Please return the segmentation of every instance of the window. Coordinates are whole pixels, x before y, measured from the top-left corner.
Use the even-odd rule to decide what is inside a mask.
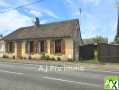
[[[42,41],[40,42],[41,48],[40,47],[41,50],[39,51],[44,52],[45,50],[44,45],[44,41]]]
[[[38,42],[38,52],[41,53],[46,52],[47,48],[47,46],[46,48],[47,44],[45,40],[42,40]]]
[[[55,47],[55,53],[61,53],[61,40],[55,40],[55,44],[54,49]]]
[[[30,53],[33,53],[34,49],[34,45],[33,47],[34,44],[33,43],[35,42],[31,41],[30,40],[29,45],[30,51],[29,49]]]
[[[57,39],[59,40],[51,40],[50,43],[50,53],[53,54],[62,53],[60,54],[65,54],[65,40],[61,39]]]
[[[14,42],[9,42],[5,45],[7,46],[7,52],[12,53],[14,52],[15,46]]]
[[[27,41],[26,43],[25,50],[26,48],[26,53],[33,53],[33,52],[34,48],[33,50],[34,46],[34,42],[32,41]]]

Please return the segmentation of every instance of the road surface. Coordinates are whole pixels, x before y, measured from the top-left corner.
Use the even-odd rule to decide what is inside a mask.
[[[6,62],[0,62],[0,90],[103,90],[103,80],[105,76],[110,75],[115,75],[119,76],[119,73],[104,72],[88,71],[82,70],[78,72],[74,71],[58,72],[47,72],[39,71],[39,65],[26,64],[22,64],[18,63],[14,64]]]

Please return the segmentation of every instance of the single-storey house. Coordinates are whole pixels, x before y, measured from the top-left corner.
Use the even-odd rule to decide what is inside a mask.
[[[19,58],[28,58],[30,57],[34,59],[39,59],[43,53],[45,53],[51,57],[56,58],[61,58],[61,60],[66,60],[70,58],[74,60],[78,60],[79,58],[79,46],[82,42],[82,40],[80,32],[80,28],[79,21],[78,19],[74,19],[70,20],[56,22],[44,24],[40,24],[40,22],[38,18],[36,18],[35,23],[35,24],[31,26],[25,27],[20,28],[8,35],[4,37],[5,45],[6,48],[5,53],[6,56],[12,58],[12,57]]]

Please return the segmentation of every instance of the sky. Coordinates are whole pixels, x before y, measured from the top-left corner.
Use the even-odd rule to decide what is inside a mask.
[[[12,32],[21,27],[29,26],[33,25],[34,20],[34,16],[35,16],[39,17],[40,21],[41,24],[59,21],[67,20],[71,19],[75,19],[75,18],[79,19],[81,32],[81,35],[83,39],[86,38],[90,38],[98,36],[100,36],[108,38],[109,42],[111,42],[114,40],[117,30],[116,32],[117,24],[117,9],[115,5],[115,3],[119,0],[40,0],[0,0],[0,34],[7,35]],[[14,8],[22,5],[31,3],[37,1],[41,1],[34,4],[19,8],[15,9],[12,8]],[[81,7],[81,11],[80,9]]]

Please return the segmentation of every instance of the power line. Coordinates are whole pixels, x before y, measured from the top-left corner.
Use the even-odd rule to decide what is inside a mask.
[[[0,11],[0,13],[4,13],[9,11],[12,10],[21,8],[31,5],[38,3],[39,3],[43,0],[38,0],[36,1],[22,5],[19,6],[14,8],[8,8],[3,11]]]

